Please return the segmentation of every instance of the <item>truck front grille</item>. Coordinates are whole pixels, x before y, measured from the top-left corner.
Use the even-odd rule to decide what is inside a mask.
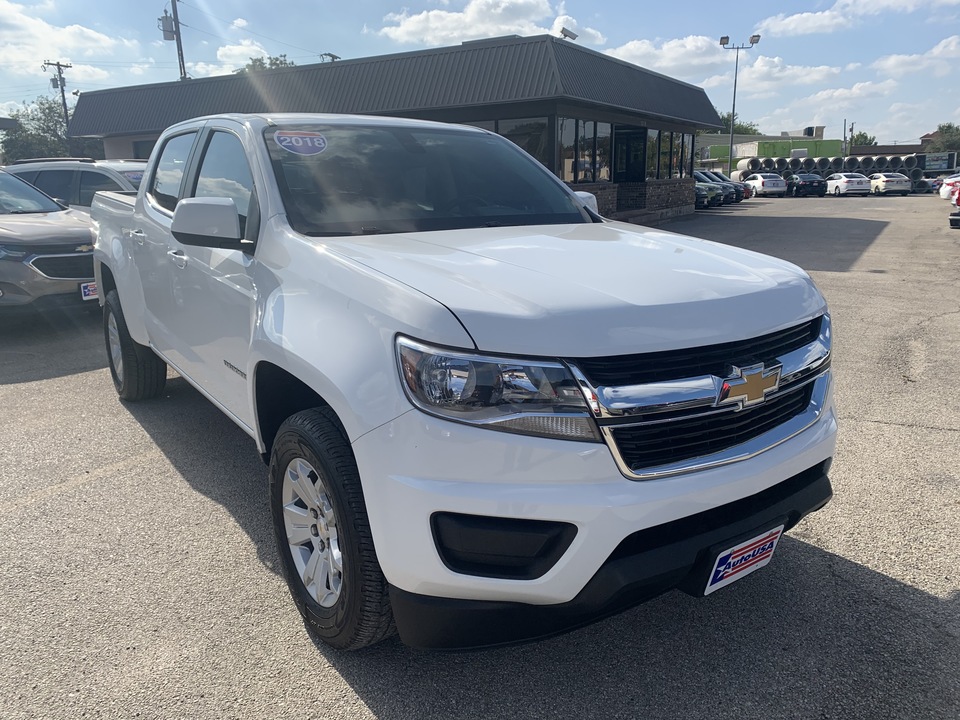
[[[35,256],[30,261],[30,265],[38,272],[50,279],[77,280],[89,280],[94,278],[93,256],[91,252],[82,254]]]
[[[686,349],[642,354],[570,359],[570,363],[578,367],[593,386],[622,386],[643,384],[703,375],[723,376],[728,365],[734,360],[741,362],[748,361],[769,362],[780,356],[809,344],[818,338],[822,316],[808,322],[752,339]]]
[[[634,472],[717,453],[757,437],[779,426],[804,412],[810,404],[813,388],[811,383],[799,389],[778,395],[759,406],[737,412],[725,411],[655,424],[648,424],[621,428],[611,427],[612,435],[624,462]]]

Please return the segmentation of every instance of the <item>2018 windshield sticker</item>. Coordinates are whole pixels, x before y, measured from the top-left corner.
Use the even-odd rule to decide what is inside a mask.
[[[315,155],[321,153],[326,149],[327,141],[323,135],[315,132],[278,130],[274,135],[275,142],[283,149],[289,152],[300,155]]]

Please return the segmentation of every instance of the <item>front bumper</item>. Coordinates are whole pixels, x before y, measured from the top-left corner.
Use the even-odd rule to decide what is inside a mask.
[[[92,253],[66,253],[38,256],[31,256],[23,260],[0,259],[0,307],[26,306],[42,298],[47,303],[78,305],[84,303],[80,288],[82,283],[92,282],[94,278]],[[71,276],[67,278],[42,274],[38,267],[45,268],[39,261],[45,261],[52,257],[56,259],[65,258],[70,265]],[[85,268],[89,263],[89,273]]]
[[[547,637],[597,621],[678,587],[693,595],[701,595],[717,553],[766,530],[783,524],[788,531],[804,516],[823,507],[832,496],[827,460],[760,493],[701,513],[633,533],[622,541],[578,595],[566,603],[544,606],[513,602],[481,601],[430,597],[390,587],[391,602],[400,637],[409,646],[438,649],[458,649],[497,646]]]
[[[682,582],[698,554],[718,538],[729,538],[785,514],[788,526],[829,500],[829,482],[824,477],[813,494],[764,507],[735,504],[757,496],[801,474],[824,465],[834,454],[836,430],[831,391],[819,420],[789,440],[743,461],[658,479],[630,480],[621,473],[607,445],[508,434],[444,421],[413,410],[355,440],[354,446],[379,562],[392,589],[400,635],[411,644],[433,645],[449,634],[449,647],[503,643],[556,632],[612,613]],[[572,541],[544,573],[524,579],[457,572],[443,560],[433,530],[433,518],[439,513],[568,524],[577,528]],[[742,517],[731,515],[706,537],[690,527],[677,541],[683,544],[656,557],[677,557],[677,566],[663,569],[642,552],[629,565],[641,574],[624,575],[622,570],[604,570],[626,539],[653,528],[680,527],[687,519],[726,506],[750,510]],[[461,624],[472,608],[497,618],[506,608],[524,618],[544,610],[551,619],[530,623],[530,633],[510,638],[493,631],[489,639],[460,637],[451,627]],[[448,617],[450,626],[440,635],[420,627],[424,608],[436,608],[437,618]]]

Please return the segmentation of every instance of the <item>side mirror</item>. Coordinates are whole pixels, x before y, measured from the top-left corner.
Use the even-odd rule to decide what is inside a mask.
[[[575,191],[576,196],[583,202],[583,204],[595,213],[599,215],[598,205],[596,197],[594,194],[584,191]]]
[[[176,205],[171,226],[171,233],[178,242],[185,245],[238,250],[249,252],[253,250],[253,243],[243,241],[241,237],[239,213],[233,198],[200,197],[183,199]]]

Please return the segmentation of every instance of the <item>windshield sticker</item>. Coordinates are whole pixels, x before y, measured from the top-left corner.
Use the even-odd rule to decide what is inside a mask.
[[[322,153],[326,148],[327,142],[324,136],[319,133],[303,131],[289,131],[279,130],[274,135],[274,140],[282,149],[295,154],[308,156]]]

